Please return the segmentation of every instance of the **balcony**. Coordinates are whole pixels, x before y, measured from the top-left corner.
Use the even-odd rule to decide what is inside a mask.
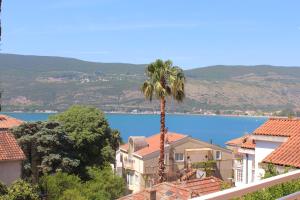
[[[127,159],[123,161],[123,165],[125,169],[135,170],[134,169],[134,160],[132,159]]]

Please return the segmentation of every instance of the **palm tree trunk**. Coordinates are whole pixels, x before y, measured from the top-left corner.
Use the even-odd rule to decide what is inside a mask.
[[[161,183],[165,181],[165,176],[164,172],[165,168],[164,163],[164,152],[165,134],[165,110],[166,102],[165,98],[161,98],[160,109],[161,113],[160,120],[160,150],[159,165],[158,173],[159,177],[159,183]]]

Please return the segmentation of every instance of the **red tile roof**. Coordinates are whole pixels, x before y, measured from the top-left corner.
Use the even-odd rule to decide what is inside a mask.
[[[22,150],[19,146],[16,140],[12,134],[7,131],[0,131],[0,161],[22,160],[26,159],[25,158],[25,156]]]
[[[253,134],[257,135],[274,136],[278,136],[289,137],[287,141],[283,143],[264,159],[263,162],[266,162],[280,165],[291,166],[300,168],[300,118],[294,118],[290,119],[288,118],[270,118],[269,120],[257,129],[255,130]]]
[[[292,136],[285,142],[282,144],[277,148],[262,161],[266,162],[280,165],[289,166],[300,168],[300,131],[299,133]]]
[[[191,196],[190,191],[187,189],[177,185],[171,183],[165,182],[163,183],[158,184],[154,186],[153,186],[151,190],[155,190],[156,194],[156,199],[158,200],[162,199],[167,200],[175,200],[173,199],[182,200],[188,200]],[[146,189],[139,192],[129,195],[119,198],[119,200],[150,200],[150,189]]]
[[[251,149],[255,149],[256,146],[255,141],[253,138],[249,137],[247,137],[244,141],[241,146],[242,148]]]
[[[192,191],[193,195],[198,196],[199,196],[215,192],[220,191],[222,186],[223,181],[222,180],[215,177],[205,177],[207,178],[200,179],[196,179],[185,181],[187,182],[180,183],[180,187],[181,186]]]
[[[227,142],[226,143],[227,145],[232,146],[240,147],[250,149],[255,149],[255,141],[250,137],[252,136],[248,134],[248,135],[243,136],[239,138],[234,139]]]
[[[263,162],[266,162],[280,165],[291,166],[295,167],[300,168],[300,118],[271,118],[253,132],[254,135],[275,136],[288,137],[287,141],[283,143],[264,159]],[[255,141],[247,136],[247,137],[238,138],[230,141],[225,144],[229,145],[234,146],[239,146],[243,148],[255,149]],[[247,141],[241,142],[243,139]]]
[[[159,151],[160,139],[160,135],[159,133],[152,136],[146,138],[146,141],[148,144],[149,145],[135,152],[134,153],[141,156],[144,156],[154,152]],[[186,137],[188,136],[186,135],[170,132],[168,132],[165,137],[166,137],[166,140],[170,143],[177,141]],[[128,151],[129,145],[128,147],[128,142],[127,144],[121,145],[120,148],[126,151]]]
[[[221,180],[214,177],[206,177],[208,178],[190,180],[185,182],[175,183],[170,183],[166,182],[153,186],[152,189],[156,191],[156,199],[173,200],[173,199],[182,200],[186,200],[192,198],[190,197],[195,197],[211,193],[216,192],[221,190],[222,181]],[[122,197],[118,200],[149,200],[150,195],[149,190],[148,191],[147,189],[140,192]]]
[[[300,119],[296,118],[292,119],[286,118],[270,118],[270,119],[254,131],[253,134],[258,135],[277,136],[283,136],[288,137],[296,134],[300,134]]]
[[[24,122],[23,121],[10,117],[6,115],[0,115],[0,129],[9,129],[20,125]]]
[[[237,138],[235,138],[227,142],[226,141],[226,145],[235,146],[239,146],[237,147],[241,146],[241,145],[246,137],[250,136],[248,135],[244,135],[244,136]]]

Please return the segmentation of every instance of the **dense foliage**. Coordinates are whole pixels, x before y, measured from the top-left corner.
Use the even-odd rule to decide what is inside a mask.
[[[38,191],[36,186],[31,186],[33,185],[29,183],[22,180],[19,180],[15,182],[8,188],[7,193],[1,196],[0,195],[0,200],[39,200],[39,198]]]
[[[271,200],[280,198],[296,192],[300,190],[300,178],[296,180],[290,181],[285,183],[276,185],[271,187],[265,188],[256,192],[250,193],[241,198],[244,200]],[[269,163],[264,166],[265,174],[263,178],[268,178],[279,175],[279,171],[278,173],[276,166],[273,164]],[[286,168],[286,173],[287,171],[292,168],[286,167]]]
[[[272,200],[280,198],[296,192],[299,191],[300,191],[300,179],[296,180],[281,184],[277,185],[267,188],[261,190],[250,194],[245,195],[243,198],[245,200]]]
[[[13,132],[27,158],[24,163],[23,168],[23,177],[28,180],[32,181],[33,183],[37,183],[38,179],[42,174],[53,173],[57,171],[62,171],[72,173],[79,164],[79,160],[75,158],[75,154],[73,150],[72,142],[67,136],[58,123],[54,122],[35,122],[33,123],[26,123],[14,129]]]
[[[0,196],[3,195],[7,194],[8,193],[7,186],[1,182],[0,183]]]
[[[108,123],[105,117],[103,112],[96,108],[87,106],[81,106],[77,105],[73,106],[66,111],[50,118],[52,122],[53,121],[59,122],[61,124],[64,131],[72,142],[74,152],[77,156],[80,161],[79,168],[79,172],[83,177],[86,167],[91,166],[96,166],[100,167],[104,166],[107,162],[113,163],[115,158],[115,153],[121,141],[121,138],[119,132],[110,128]]]
[[[14,129],[13,132],[26,156],[23,168],[23,178],[36,183],[41,175],[54,173],[60,171],[78,175],[81,177],[87,177],[86,168],[90,166],[94,166],[103,167],[107,163],[113,163],[116,151],[121,141],[120,132],[111,129],[103,113],[96,108],[84,106],[74,106],[62,113],[52,117],[50,121],[46,122],[34,122],[26,123]]]
[[[216,165],[216,161],[212,160],[208,160],[210,161],[201,162],[197,162],[192,164],[192,167],[196,169],[202,169],[204,172],[205,170],[206,176],[212,176],[214,173],[217,167]]]
[[[42,178],[42,182],[41,185],[49,200],[104,200],[115,199],[123,195],[125,190],[125,182],[121,177],[114,175],[112,169],[109,167],[104,167],[103,169],[95,168],[88,168],[88,174],[90,180],[85,182],[80,180],[77,176],[59,172],[53,175],[49,175]]]
[[[23,178],[29,182],[21,181],[15,183],[7,189],[6,185],[0,184],[0,200],[35,200],[39,197],[38,193],[46,196],[48,200],[92,200],[115,199],[124,194],[125,188],[125,181],[120,177],[116,176],[109,165],[114,162],[115,152],[121,142],[120,133],[116,130],[111,130],[103,112],[95,108],[86,106],[73,106],[68,110],[53,117],[49,120],[45,122],[33,122],[25,123],[18,127],[12,130],[26,156],[26,159],[23,164]],[[32,186],[37,183],[39,187]]]

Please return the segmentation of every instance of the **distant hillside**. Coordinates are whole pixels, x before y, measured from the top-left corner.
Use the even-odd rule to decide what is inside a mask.
[[[118,63],[102,63],[88,62],[70,58],[14,55],[8,54],[0,54],[0,87],[4,90],[3,99],[3,110],[63,110],[73,104],[87,104],[96,106],[106,111],[131,111],[135,109],[143,111],[147,110],[151,111],[159,109],[156,102],[150,103],[145,101],[139,90],[140,85],[145,78],[144,75],[145,65],[138,65]],[[262,65],[264,66],[214,66],[189,70],[184,71],[187,77],[186,89],[188,97],[180,107],[175,102],[169,105],[169,111],[188,112],[196,112],[201,109],[210,110],[256,110],[273,111],[287,108],[300,109],[300,67],[278,67]]]

